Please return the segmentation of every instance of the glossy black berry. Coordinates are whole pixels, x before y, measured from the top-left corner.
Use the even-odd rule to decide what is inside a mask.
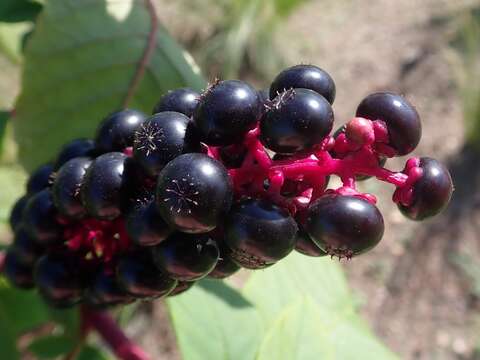
[[[234,168],[239,168],[242,164],[247,154],[247,149],[242,145],[236,144],[220,148],[219,153],[222,164],[229,169]]]
[[[192,89],[188,88],[181,88],[179,89],[173,90],[164,95],[155,106],[153,110],[153,114],[168,111],[172,111],[181,113],[187,116],[187,117],[191,117],[198,105],[200,98],[200,94]]]
[[[313,241],[323,250],[330,255],[350,258],[369,250],[379,243],[383,235],[384,229],[384,224],[382,215],[376,206],[365,200],[354,196],[344,196],[333,194],[329,194],[323,196],[312,203],[309,208],[305,225],[305,229]]]
[[[52,189],[53,200],[56,207],[61,214],[73,219],[80,219],[86,215],[86,211],[81,201],[80,191],[86,172],[92,161],[90,158],[84,157],[77,157],[66,162],[58,171],[53,184]]]
[[[164,166],[170,161],[182,154],[193,152],[199,152],[201,148],[198,133],[192,121],[185,115],[178,112],[169,111],[156,114],[145,121],[136,132],[134,140],[133,155],[134,159],[152,176],[157,176]]]
[[[184,232],[199,233],[208,232],[215,228],[230,208],[232,199],[232,185],[225,167],[219,162],[205,155],[192,153],[179,156],[166,165],[159,176],[156,195],[157,205],[161,214],[165,221],[179,230]]]
[[[292,89],[284,92],[274,99],[269,109],[262,118],[260,124],[262,142],[272,151],[283,154],[290,154],[311,148],[313,145],[318,144],[330,133],[333,125],[334,115],[330,104],[320,95],[312,90],[304,89]]]
[[[269,90],[264,89],[262,90],[258,90],[257,92],[260,100],[265,110],[265,105],[267,105],[270,99],[269,98]]]
[[[303,227],[299,226],[299,229],[296,236],[295,250],[305,255],[315,257],[319,257],[327,255],[327,253],[317,246],[303,228]]]
[[[219,258],[214,268],[208,275],[208,277],[219,279],[223,279],[232,275],[237,272],[240,268],[240,266],[232,260],[231,255],[231,250],[225,243],[223,239],[219,240],[215,239],[219,249]]]
[[[396,150],[398,155],[405,155],[414,150],[420,141],[422,130],[420,118],[414,106],[409,103],[403,96],[388,92],[379,92],[368,95],[359,105],[356,112],[356,116],[365,118],[371,120],[380,120],[385,122],[388,128],[389,144]]]
[[[124,169],[122,176],[123,181],[121,191],[121,209],[123,214],[127,214],[139,205],[147,203],[154,198],[156,182],[157,181],[156,177],[150,176],[142,166],[131,157],[129,157],[125,160]]]
[[[297,225],[294,219],[290,216],[288,212],[265,200],[247,199],[234,205],[231,210],[228,216],[225,227],[225,240],[226,244],[232,251],[230,255],[233,260],[243,267],[251,269],[257,269],[264,268],[278,261],[288,255],[293,249],[295,245],[295,238],[297,230]]]
[[[80,302],[83,298],[84,286],[84,280],[81,273],[82,269],[79,265],[78,260],[72,252],[65,251],[50,253],[40,258],[36,264],[34,272],[35,278],[35,282],[40,294],[45,298],[47,302],[59,307],[70,307]]]
[[[270,99],[274,99],[278,94],[286,90],[294,88],[303,88],[312,90],[323,96],[331,105],[334,102],[336,91],[334,82],[330,75],[325,71],[318,67],[313,65],[296,65],[282,71],[274,80],[270,88]]]
[[[101,269],[95,276],[92,283],[85,293],[85,301],[90,305],[102,307],[129,303],[133,300],[132,296],[127,293],[118,282],[115,274]]]
[[[137,251],[132,253],[126,254],[118,261],[116,272],[117,279],[123,288],[131,295],[138,298],[155,298],[164,296],[170,293],[176,285],[177,281],[168,276],[164,271],[158,269],[153,263],[150,252],[141,251]]]
[[[42,256],[45,250],[43,246],[39,245],[26,229],[25,225],[22,224],[18,226],[15,232],[13,244],[11,246],[11,250],[15,252],[18,260],[22,264],[31,267],[33,266],[40,256]]]
[[[182,294],[183,293],[190,289],[195,283],[194,281],[189,282],[185,281],[178,281],[177,285],[168,295],[168,297],[170,297]]]
[[[26,205],[23,215],[23,222],[28,231],[39,244],[44,245],[56,244],[62,241],[63,229],[61,225],[57,221],[58,212],[54,205],[50,189],[44,189],[30,198]]]
[[[32,289],[35,285],[33,275],[33,271],[31,266],[26,265],[19,261],[18,257],[15,251],[10,251],[10,250],[6,252],[4,263],[3,271],[3,275],[7,278],[10,283],[16,287],[24,289]]]
[[[30,176],[27,182],[26,188],[27,190],[27,194],[30,196],[39,192],[48,187],[50,187],[51,183],[51,178],[53,171],[53,166],[50,164],[44,164],[36,169]]]
[[[75,158],[80,157],[93,157],[95,154],[95,145],[93,140],[80,138],[81,139],[75,139],[69,142],[63,146],[58,155],[54,167],[56,171],[64,164],[68,161]]]
[[[421,178],[413,185],[413,200],[412,204],[408,206],[398,205],[399,208],[405,216],[413,220],[422,220],[433,216],[441,212],[448,204],[452,195],[453,189],[453,183],[449,172],[445,166],[436,160],[428,157],[421,157],[419,166],[423,171]]]
[[[125,174],[125,168],[127,156],[119,152],[110,152],[102,155],[95,159],[86,171],[81,189],[81,195],[82,203],[89,215],[99,219],[111,220],[119,216],[121,213],[122,204],[125,198],[125,189],[127,180]]]
[[[9,224],[12,230],[14,231],[21,222],[22,220],[23,211],[29,199],[26,195],[21,197],[17,200],[13,206],[9,216]]]
[[[259,98],[256,90],[246,83],[238,80],[226,80],[213,85],[205,91],[195,112],[193,118],[200,132],[203,141],[209,145],[223,146],[238,142],[248,130],[254,127],[262,112],[262,104]]]
[[[171,277],[181,281],[194,281],[206,276],[215,266],[219,257],[219,251],[216,243],[211,237],[206,234],[188,234],[177,232],[168,237],[169,238],[152,249],[155,262],[159,268],[165,270]]]
[[[98,151],[102,153],[119,151],[123,151],[125,148],[133,145],[134,135],[139,126],[146,120],[146,115],[141,112],[134,110],[127,109],[113,113],[106,117],[100,124],[97,130],[95,138],[95,145]]]
[[[167,238],[170,234],[172,230],[169,227],[161,217],[154,201],[149,202],[138,206],[129,213],[126,220],[126,228],[129,236],[133,242],[140,246],[150,246],[158,244]]]

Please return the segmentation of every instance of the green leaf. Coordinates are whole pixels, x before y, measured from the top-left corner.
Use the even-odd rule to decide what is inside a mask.
[[[19,290],[9,286],[7,282],[4,278],[0,277],[0,351],[2,359],[16,360],[20,358],[16,348],[17,337],[23,332],[35,328],[48,320],[48,312],[46,307],[40,299],[34,292],[30,291]]]
[[[30,21],[34,21],[42,9],[42,5],[36,2],[27,0],[2,0],[0,3],[0,22],[15,22]]]
[[[328,340],[329,336],[328,329],[323,322],[317,310],[317,306],[310,297],[306,297],[284,309],[266,335],[261,345],[257,359],[260,360],[289,360],[320,359],[324,360],[333,359],[334,350]]]
[[[309,297],[304,297],[289,306],[281,312],[276,321],[269,330],[260,348],[258,360],[266,360],[270,359],[283,360],[326,359],[359,360],[380,359],[384,360],[397,359],[394,355],[377,341],[372,335],[365,331],[364,327],[358,325],[358,319],[348,317],[338,318],[333,321],[331,313],[321,311],[317,303]]]
[[[256,310],[237,290],[220,281],[212,280],[204,280],[185,293],[167,300],[171,317],[177,337],[178,344],[184,360],[201,360],[205,359],[214,360],[245,360],[254,359],[263,332],[260,319]]]
[[[0,189],[3,189],[0,193],[0,223],[6,224],[8,220],[11,208],[16,200],[22,195],[25,190],[26,174],[19,166],[9,166],[5,165],[0,167]]]
[[[0,279],[0,323],[4,324],[8,324],[8,330],[15,337],[25,331],[40,325],[49,319],[47,307],[34,291],[19,290],[10,286],[4,281]]]
[[[293,253],[285,259],[264,271],[254,272],[245,285],[243,293],[259,310],[261,315],[267,324],[271,324],[285,307],[297,301],[305,296],[311,297],[324,311],[339,314],[348,314],[354,312],[354,302],[352,298],[340,265],[328,258],[312,258],[297,253]]]
[[[376,339],[362,319],[357,315],[353,300],[341,268],[339,264],[327,258],[320,259],[307,257],[300,254],[294,253],[274,266],[261,272],[255,272],[244,287],[244,294],[259,310],[268,330],[267,335],[260,349],[266,357],[267,351],[277,344],[286,344],[293,337],[301,340],[306,351],[318,351],[316,342],[322,337],[322,347],[326,347],[321,355],[313,358],[327,358],[334,354],[334,359],[397,359],[394,355]],[[305,335],[301,326],[305,321],[307,327],[317,326],[316,330],[309,334]],[[294,327],[286,330],[286,323]],[[300,359],[311,358],[306,356],[293,359]],[[311,323],[311,319],[315,319],[316,325]],[[278,358],[292,359],[287,356]],[[301,306],[296,305],[303,302]]]
[[[28,347],[28,350],[34,354],[40,359],[53,359],[58,357],[71,351],[75,347],[75,342],[69,337],[62,335],[52,335],[50,336],[42,337],[34,340]]]
[[[16,348],[16,338],[12,333],[9,328],[9,324],[2,321],[0,321],[0,346],[2,358],[12,360],[16,360],[21,358]],[[1,312],[3,311],[0,307],[0,320],[2,317]]]
[[[135,93],[128,103],[129,107],[149,112],[161,95],[171,88],[189,86],[199,90],[205,83],[191,57],[184,51],[177,44],[161,26],[156,31],[152,30],[151,12],[144,1],[118,0],[78,1],[73,0],[48,0],[37,22],[36,28],[26,47],[22,85],[22,91],[16,104],[15,135],[19,145],[19,153],[22,163],[29,169],[52,158],[62,144],[73,138],[92,136],[98,123],[106,114],[123,107],[129,93]],[[131,86],[141,67],[144,71],[137,86]],[[147,49],[151,50],[151,55],[146,63],[141,62]]]
[[[66,309],[55,309],[49,307],[49,314],[52,320],[62,326],[65,335],[73,339],[77,337],[80,329],[80,316],[78,308]]]
[[[0,153],[1,153],[3,146],[3,141],[5,134],[8,121],[10,117],[10,112],[8,111],[0,111]]]
[[[98,348],[90,345],[85,345],[82,349],[80,353],[77,357],[76,360],[112,360],[114,359],[105,353],[105,352]]]
[[[28,32],[32,30],[32,24],[27,22],[21,22],[23,23],[8,24],[4,24],[0,23],[0,51],[7,56],[7,57],[12,63],[16,64],[20,63],[23,57],[22,51],[22,47],[23,39]]]

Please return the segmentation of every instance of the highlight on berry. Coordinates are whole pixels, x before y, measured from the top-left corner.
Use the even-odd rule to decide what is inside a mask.
[[[333,133],[335,84],[327,72],[313,65],[297,65],[281,71],[266,91],[257,90],[245,82],[237,80],[216,81],[201,93],[185,88],[169,91],[155,104],[151,116],[130,108],[113,112],[102,120],[93,139],[77,139],[67,142],[55,159],[50,159],[31,174],[24,193],[11,210],[10,225],[16,236],[5,257],[4,273],[12,284],[25,289],[36,288],[48,304],[55,307],[69,307],[81,303],[102,307],[129,303],[137,299],[150,299],[176,295],[188,290],[198,280],[207,276],[218,279],[230,276],[241,268],[262,269],[273,265],[294,251],[313,257],[328,256],[349,259],[373,249],[381,240],[385,224],[374,194],[360,192],[356,183],[371,177],[394,186],[392,200],[406,217],[413,220],[424,220],[441,212],[449,202],[453,188],[449,172],[441,163],[429,157],[411,157],[399,173],[385,168],[387,159],[412,153],[420,141],[422,129],[419,115],[414,106],[403,96],[389,92],[376,92],[361,100],[353,118]],[[332,176],[337,176],[343,185],[336,188],[328,186]]]

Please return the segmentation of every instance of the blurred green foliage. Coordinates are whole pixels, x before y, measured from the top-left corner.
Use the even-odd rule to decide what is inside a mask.
[[[210,38],[200,45],[199,60],[205,68],[212,68],[224,78],[238,78],[245,68],[259,76],[265,78],[272,78],[284,64],[282,58],[277,50],[277,43],[274,35],[287,16],[308,0],[219,0],[214,2],[220,7],[222,15],[219,22],[215,25],[215,29]]]
[[[38,15],[42,9],[42,5],[36,1],[28,0],[0,0],[0,22],[14,22],[33,21]]]
[[[463,104],[464,117],[466,126],[466,139],[469,144],[480,149],[480,4],[461,14],[455,20],[456,29],[452,41],[452,45],[456,55],[456,64],[455,69],[460,85],[460,93]]]

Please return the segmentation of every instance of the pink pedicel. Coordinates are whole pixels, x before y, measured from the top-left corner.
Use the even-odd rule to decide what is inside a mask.
[[[248,132],[239,148],[246,149],[247,153],[240,167],[229,169],[236,197],[248,196],[267,199],[301,217],[312,201],[327,193],[356,196],[375,204],[377,200],[374,195],[362,193],[356,189],[356,176],[362,175],[371,176],[394,185],[397,189],[392,201],[407,206],[412,202],[413,186],[421,176],[421,171],[418,158],[409,159],[403,172],[394,172],[379,166],[379,158],[384,157],[391,157],[395,155],[394,149],[388,145],[388,133],[385,123],[379,120],[373,121],[361,118],[354,118],[344,127],[345,131],[338,134],[336,138],[329,136],[309,151],[289,156],[283,156],[278,160],[271,157],[259,139],[259,130],[258,126]],[[344,184],[336,189],[325,189],[329,175],[337,175]],[[219,148],[207,146],[208,155],[220,161]]]

